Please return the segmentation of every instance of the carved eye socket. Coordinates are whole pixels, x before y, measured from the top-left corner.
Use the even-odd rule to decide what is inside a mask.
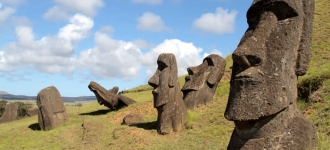
[[[210,58],[205,58],[204,61],[208,61],[207,62],[209,66],[214,66],[213,60]]]
[[[163,70],[168,67],[164,62],[159,62],[161,61],[157,62],[158,66],[158,70],[162,71]]]

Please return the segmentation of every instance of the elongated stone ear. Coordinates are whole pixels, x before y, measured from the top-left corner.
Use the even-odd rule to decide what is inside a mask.
[[[310,37],[312,36],[313,20],[312,22],[314,15],[314,0],[304,0],[303,3],[304,20],[302,33],[301,35],[301,39],[299,44],[298,55],[296,66],[296,75],[299,76],[306,74],[309,65],[310,57],[311,39]]]
[[[170,55],[170,63],[169,68],[171,73],[170,74],[168,83],[169,85],[169,87],[174,87],[176,83],[178,80],[178,72],[176,60],[174,55],[172,55],[174,54]]]

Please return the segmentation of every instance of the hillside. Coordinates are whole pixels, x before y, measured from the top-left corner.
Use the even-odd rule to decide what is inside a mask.
[[[232,122],[227,121],[223,116],[227,102],[232,61],[230,56],[226,58],[227,64],[226,71],[219,85],[214,99],[208,104],[188,112],[188,123],[185,130],[181,132],[168,135],[159,135],[153,128],[155,124],[157,113],[153,105],[152,95],[149,86],[145,85],[132,89],[133,92],[125,93],[125,95],[134,99],[137,103],[118,111],[110,111],[94,102],[80,107],[70,106],[66,106],[69,116],[69,121],[62,126],[50,131],[41,131],[38,127],[38,121],[37,116],[22,119],[12,122],[4,124],[0,124],[0,149],[61,149],[65,150],[78,149],[155,149],[178,149],[182,150],[187,149],[225,149],[228,143],[234,126]],[[317,128],[319,141],[318,145],[318,149],[329,149],[330,145],[330,56],[330,3],[326,0],[318,0],[316,1],[312,50],[312,56],[308,72],[305,76],[299,77],[299,95],[298,106],[308,119],[312,121]],[[121,125],[122,118],[129,113],[137,113],[144,117],[146,123],[134,126]],[[180,85],[184,85],[184,75],[180,79]]]

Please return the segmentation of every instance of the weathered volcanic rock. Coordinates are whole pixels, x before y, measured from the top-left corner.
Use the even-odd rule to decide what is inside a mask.
[[[158,112],[157,125],[157,130],[159,134],[167,134],[171,132],[177,132],[182,130],[185,120],[186,120],[187,110],[182,98],[179,84],[177,75],[178,75],[177,65],[176,60],[174,55],[170,53],[163,53],[159,55],[157,62],[158,67],[154,75],[150,78],[148,82],[153,88],[154,106]]]
[[[18,104],[16,103],[7,103],[5,107],[5,110],[0,119],[0,123],[8,122],[16,120],[17,116]]]
[[[223,58],[218,55],[214,54],[210,54],[212,55],[207,56],[199,66],[191,67],[190,66],[187,70],[189,75],[185,78],[186,82],[182,89],[184,102],[187,108],[191,109],[199,105],[205,104],[212,100],[218,85],[224,73],[226,62]]]
[[[308,67],[309,59],[314,6],[314,0],[304,0],[300,1],[292,0],[254,0],[250,8],[247,13],[247,18],[249,27],[240,42],[237,48],[232,55],[233,61],[232,74],[230,84],[230,91],[225,116],[229,120],[234,121],[235,127],[228,149],[308,149],[315,146],[316,142],[316,134],[313,125],[297,109],[295,104],[297,97],[297,77],[306,73]]]
[[[123,124],[130,125],[134,124],[143,123],[144,121],[144,120],[140,115],[136,114],[130,114],[126,115],[123,119],[122,125]]]
[[[112,110],[116,110],[121,108],[132,104],[137,102],[123,95],[117,95],[119,89],[115,86],[113,89],[107,90],[103,87],[97,83],[93,81],[91,81],[88,87],[95,95],[99,104],[102,105],[103,105],[111,109]]]
[[[50,130],[62,124],[68,120],[68,116],[63,102],[60,94],[58,90],[54,86],[50,86],[41,90],[38,94],[37,99],[37,104],[39,109],[38,118],[39,125],[42,130]]]

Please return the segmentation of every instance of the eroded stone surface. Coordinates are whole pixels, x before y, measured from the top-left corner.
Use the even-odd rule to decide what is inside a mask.
[[[135,101],[123,95],[117,95],[119,89],[116,85],[113,89],[107,90],[103,87],[97,83],[93,81],[91,81],[88,87],[95,95],[99,104],[102,105],[103,105],[111,109],[112,110],[116,110],[121,108],[132,104],[136,102]]]
[[[3,123],[12,121],[16,120],[17,116],[18,104],[16,103],[7,103],[5,107],[4,113],[1,115],[0,119],[0,123]]]
[[[154,99],[154,107],[157,109],[158,113],[157,123],[156,127],[159,134],[167,134],[171,132],[177,132],[182,130],[187,114],[186,107],[183,101],[178,80],[178,73],[176,59],[174,55],[170,53],[163,53],[159,55],[157,62],[158,67],[154,75],[150,78],[148,82],[153,88],[152,92]]]
[[[39,111],[38,114],[38,119],[39,125],[42,130],[50,130],[62,124],[68,120],[68,116],[63,101],[59,92],[56,87],[52,86],[51,86],[41,90],[38,94],[37,99],[37,103]]]
[[[131,125],[141,123],[145,122],[144,121],[144,120],[140,115],[136,114],[130,114],[126,115],[123,119],[123,120],[122,124]]]
[[[191,109],[199,105],[204,104],[212,100],[215,93],[217,87],[224,73],[226,62],[223,58],[218,55],[214,54],[210,54],[212,55],[207,56],[200,65],[193,67],[189,67],[187,70],[189,75],[185,78],[186,82],[182,89],[184,102],[187,108]]]
[[[252,5],[248,11],[247,16],[249,27],[240,42],[237,48],[232,55],[233,61],[232,74],[230,84],[230,92],[227,107],[225,113],[227,119],[235,122],[235,127],[228,149],[304,149],[315,146],[316,137],[313,125],[296,109],[295,102],[297,98],[297,76],[305,74],[308,69],[313,18],[314,0],[305,0],[301,1],[291,0],[254,0]]]

